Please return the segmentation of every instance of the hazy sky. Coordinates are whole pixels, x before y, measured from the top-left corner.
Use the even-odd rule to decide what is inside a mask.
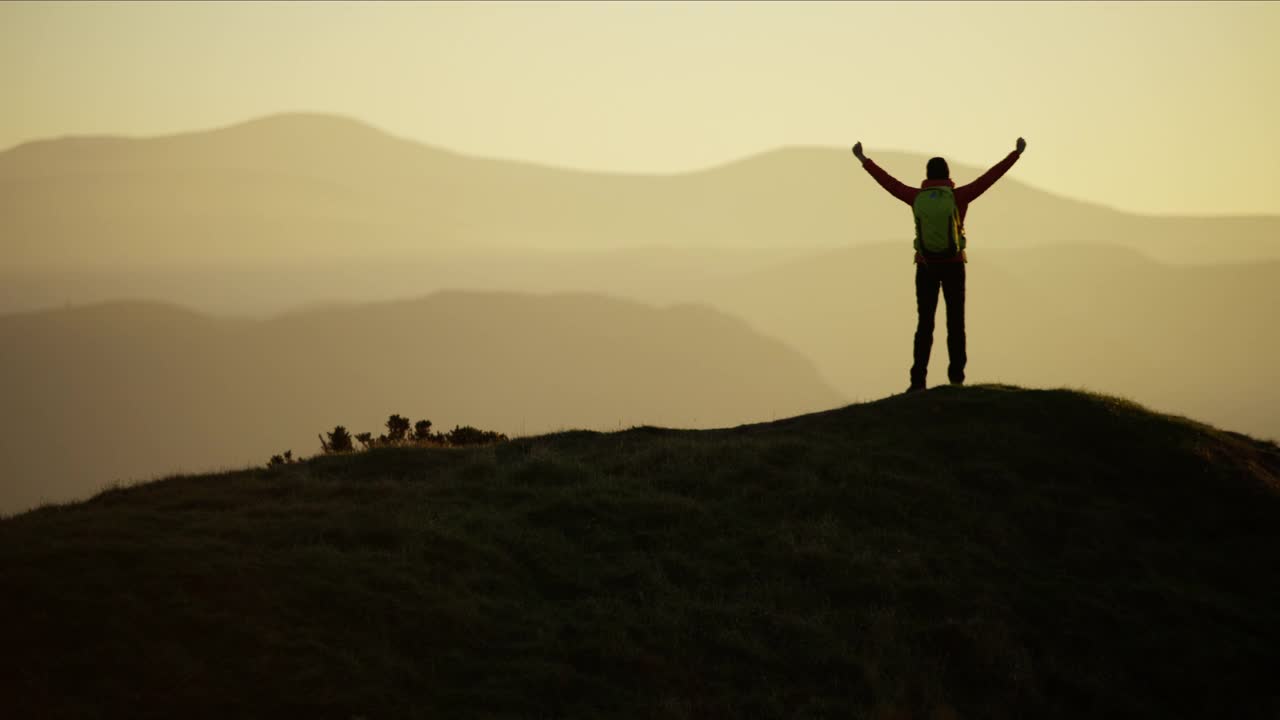
[[[1024,134],[1031,150],[1015,170],[1017,177],[1051,191],[1145,213],[1279,213],[1280,161],[1280,3],[675,3],[41,3],[0,3],[0,149],[31,139],[73,134],[155,134],[219,126],[281,111],[319,111],[351,115],[399,135],[461,151],[591,169],[675,173],[786,145],[848,145],[861,138],[871,155],[888,148],[940,154],[964,163],[993,164]]]

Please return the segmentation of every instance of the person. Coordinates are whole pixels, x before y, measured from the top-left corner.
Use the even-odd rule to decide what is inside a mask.
[[[864,154],[861,142],[854,144],[853,153],[870,175],[890,194],[913,207],[916,228],[915,249],[915,283],[918,317],[908,393],[925,390],[929,357],[933,341],[934,320],[940,287],[946,304],[948,358],[948,379],[953,386],[964,384],[967,360],[964,318],[966,245],[964,222],[969,204],[980,196],[1011,168],[1025,149],[1026,141],[1020,137],[1013,152],[973,182],[957,188],[952,180],[946,160],[941,157],[930,158],[926,166],[926,178],[918,189],[896,180]]]

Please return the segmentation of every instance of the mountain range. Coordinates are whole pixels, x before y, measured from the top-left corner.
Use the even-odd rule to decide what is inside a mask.
[[[658,245],[679,248],[827,248],[908,237],[907,209],[880,191],[845,149],[801,147],[773,151],[697,172],[671,175],[638,175],[591,173],[463,155],[398,138],[351,119],[289,113],[218,129],[153,138],[81,137],[27,143],[0,153],[0,232],[11,267],[23,269],[158,266],[210,263],[296,262],[485,249],[602,249]],[[1018,181],[1016,168],[970,212],[968,231],[973,247],[1036,247],[1082,242],[1120,244],[1169,262],[1227,262],[1280,258],[1280,217],[1151,217],[1131,214],[1050,194]],[[872,153],[877,162],[908,184],[920,179],[927,155]],[[953,176],[962,184],[986,169],[953,163]],[[991,165],[1003,158],[1003,150],[993,153]],[[1033,151],[1019,162],[1035,162]]]

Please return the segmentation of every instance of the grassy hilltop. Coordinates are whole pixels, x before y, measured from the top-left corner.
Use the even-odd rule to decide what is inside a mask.
[[[106,492],[87,502],[43,509],[0,521],[0,693],[8,717],[825,717],[909,718],[1278,717],[1280,708],[1280,448],[1102,396],[979,385],[947,388],[758,425],[704,432],[643,428],[614,433],[568,432],[471,449],[389,449],[216,475],[182,477]]]

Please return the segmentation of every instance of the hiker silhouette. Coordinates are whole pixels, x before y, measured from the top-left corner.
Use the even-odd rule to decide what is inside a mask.
[[[860,141],[851,150],[870,175],[890,194],[912,206],[915,223],[915,285],[918,317],[908,392],[924,391],[933,338],[934,322],[940,287],[946,305],[948,358],[948,378],[952,385],[963,385],[967,360],[964,317],[966,245],[964,221],[970,203],[980,196],[1012,167],[1026,147],[1025,139],[1018,137],[1015,150],[973,182],[957,188],[952,180],[946,160],[941,157],[930,158],[926,166],[926,178],[917,189],[895,179],[864,154]]]

